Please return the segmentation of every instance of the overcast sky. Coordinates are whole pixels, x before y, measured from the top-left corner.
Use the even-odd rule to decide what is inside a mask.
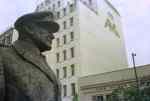
[[[135,52],[137,55],[135,58],[136,64],[139,65],[149,64],[150,62],[150,20],[150,0],[108,0],[111,1],[113,5],[117,8],[121,15],[122,16],[123,30],[125,38],[126,48],[128,59],[130,66],[132,63],[131,56],[131,52]],[[34,10],[36,6],[40,1],[41,0],[0,0],[0,15],[1,13],[0,20],[0,32],[4,32],[3,31],[10,26],[12,26],[17,17],[21,16],[23,14],[34,11]]]
[[[128,54],[128,59],[131,66],[132,63],[131,56],[131,52],[135,52],[137,54],[135,58],[136,63],[137,65],[150,64],[150,0],[111,0],[112,4],[113,3],[120,13],[122,17],[123,27],[123,29],[125,37],[126,46]]]

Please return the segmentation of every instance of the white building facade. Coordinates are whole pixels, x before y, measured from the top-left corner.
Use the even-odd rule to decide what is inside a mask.
[[[111,71],[127,68],[127,63],[124,44],[123,36],[121,27],[120,16],[114,7],[106,0],[46,0],[36,7],[36,11],[52,11],[55,13],[56,19],[60,26],[59,32],[55,33],[55,38],[53,42],[52,49],[51,51],[45,53],[48,59],[47,61],[55,72],[57,76],[60,80],[62,84],[62,101],[71,101],[76,93],[78,94],[78,79],[81,77]]]
[[[0,44],[9,45],[13,43],[14,39],[14,28],[11,27],[9,28],[0,35]]]

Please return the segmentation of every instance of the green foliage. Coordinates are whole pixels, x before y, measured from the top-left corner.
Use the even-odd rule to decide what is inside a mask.
[[[79,98],[77,93],[76,92],[73,98],[73,101],[79,101]]]
[[[133,87],[129,87],[127,88],[120,88],[113,91],[112,94],[111,99],[110,97],[109,101],[150,101],[150,87],[146,88],[140,89],[139,93],[137,89],[138,88]]]

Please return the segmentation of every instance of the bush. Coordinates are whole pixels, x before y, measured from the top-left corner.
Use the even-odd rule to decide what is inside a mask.
[[[140,89],[139,93],[137,89],[138,88],[133,87],[129,87],[127,88],[120,88],[113,91],[112,94],[111,99],[110,97],[109,101],[150,101],[150,87],[142,89]]]

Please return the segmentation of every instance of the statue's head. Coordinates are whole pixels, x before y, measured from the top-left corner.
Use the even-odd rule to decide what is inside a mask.
[[[15,25],[15,29],[19,32],[19,40],[23,40],[27,38],[32,40],[36,46],[40,49],[40,51],[50,50],[51,48],[52,41],[54,38],[54,37],[53,33],[57,32],[59,30],[59,26],[54,20],[54,14],[53,16],[52,12],[36,12],[34,13],[28,14],[21,17],[16,21],[14,27]]]

